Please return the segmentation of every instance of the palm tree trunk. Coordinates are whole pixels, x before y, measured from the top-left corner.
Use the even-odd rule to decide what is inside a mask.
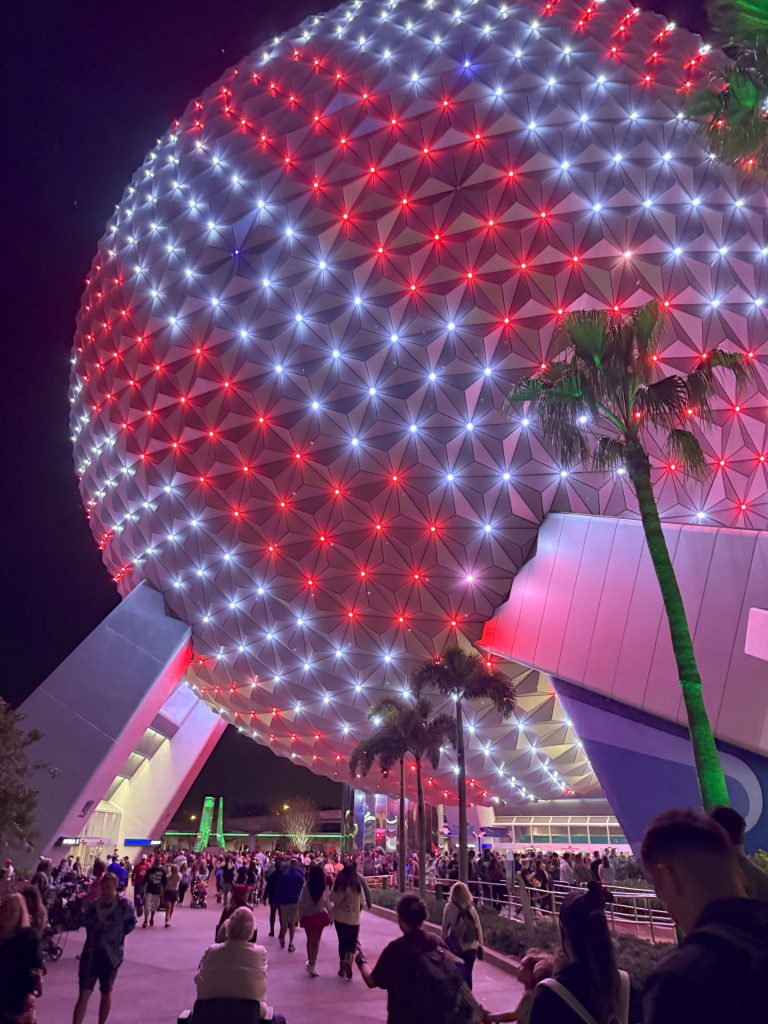
[[[421,758],[417,756],[416,761],[417,793],[418,803],[418,835],[417,839],[418,845],[418,867],[419,875],[418,880],[419,894],[423,900],[426,895],[426,815],[422,776],[422,767]]]
[[[467,797],[463,719],[460,699],[456,700],[457,743],[458,783],[458,819],[459,841],[459,879],[466,884],[468,880],[467,813]]]
[[[670,630],[675,659],[686,710],[700,792],[705,810],[730,803],[725,777],[703,698],[701,681],[682,597],[663,533],[650,475],[650,466],[647,454],[641,445],[633,446],[627,466],[637,497],[641,519],[649,552],[658,581]]]
[[[405,798],[405,783],[404,758],[399,758],[400,776],[399,806],[398,823],[398,888],[401,893],[405,893],[405,875],[406,841]]]

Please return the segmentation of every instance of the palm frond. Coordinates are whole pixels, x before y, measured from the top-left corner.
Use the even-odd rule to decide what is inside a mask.
[[[669,430],[666,440],[666,454],[670,461],[685,473],[696,478],[701,478],[705,475],[708,468],[699,441],[691,431],[679,428]]]
[[[507,402],[511,405],[521,404],[534,401],[536,400],[545,388],[543,381],[537,377],[529,377],[521,380],[514,385],[507,395]]]
[[[677,375],[670,375],[652,384],[639,388],[635,397],[635,411],[640,412],[644,418],[656,426],[667,428],[679,423],[689,404],[689,394],[685,377]]]
[[[599,435],[596,439],[592,453],[591,462],[592,468],[598,472],[604,472],[614,470],[625,464],[625,443],[618,438],[603,435]]]
[[[634,328],[635,342],[639,359],[649,361],[657,346],[659,338],[664,326],[663,307],[657,300],[652,300],[639,307],[633,312],[631,317]]]
[[[507,720],[513,713],[517,704],[515,687],[503,673],[489,670],[481,662],[481,668],[473,673],[464,689],[463,698],[470,701],[487,699],[491,701],[503,720]]]
[[[705,423],[710,422],[712,416],[710,402],[716,392],[717,384],[716,369],[723,369],[731,373],[738,386],[751,382],[756,374],[755,364],[741,353],[724,351],[719,349],[713,349],[701,359],[698,367],[684,378],[687,395],[687,404],[695,409],[698,416]]]
[[[598,364],[601,363],[610,344],[609,317],[605,311],[592,309],[573,312],[564,317],[558,335],[570,345],[583,358]]]

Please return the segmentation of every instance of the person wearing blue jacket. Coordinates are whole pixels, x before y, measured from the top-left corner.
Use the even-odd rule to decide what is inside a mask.
[[[298,907],[300,895],[305,881],[304,874],[296,858],[291,858],[288,868],[280,873],[277,888],[277,899],[280,924],[279,940],[281,948],[285,948],[285,937],[287,932],[289,938],[288,952],[295,952],[294,940],[295,932],[299,922],[299,914]]]

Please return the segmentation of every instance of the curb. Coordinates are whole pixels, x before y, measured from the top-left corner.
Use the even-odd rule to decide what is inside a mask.
[[[483,947],[483,962],[495,967],[508,974],[516,977],[521,961],[501,953],[489,947]],[[397,922],[397,916],[395,911],[373,904],[369,912],[386,919]],[[425,929],[437,935],[441,934],[440,926],[432,922],[425,922]]]

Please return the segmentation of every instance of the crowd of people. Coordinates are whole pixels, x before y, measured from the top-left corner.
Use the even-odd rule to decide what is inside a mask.
[[[295,954],[300,932],[306,944],[305,970],[311,979],[319,976],[319,954],[326,928],[336,932],[339,978],[352,982],[355,963],[366,986],[387,991],[388,1024],[489,1024],[498,1020],[529,1024],[723,1024],[737,999],[739,1024],[757,1024],[768,1018],[768,875],[743,854],[744,819],[729,807],[707,814],[674,810],[651,823],[642,846],[643,869],[684,935],[640,991],[628,974],[619,970],[604,909],[612,897],[607,887],[629,863],[610,851],[588,857],[550,854],[511,855],[506,859],[489,851],[471,859],[468,885],[453,877],[458,869],[452,854],[434,853],[427,869],[445,898],[441,929],[428,930],[426,904],[412,891],[401,897],[396,908],[401,936],[386,947],[371,967],[360,940],[361,913],[372,904],[368,878],[396,873],[396,857],[382,850],[367,850],[347,859],[324,851],[296,854],[159,852],[141,855],[135,864],[117,856],[95,861],[86,873],[77,859],[65,858],[55,867],[43,859],[30,879],[21,883],[7,861],[0,876],[0,1024],[34,1024],[36,1001],[42,995],[48,914],[62,889],[69,891],[86,938],[79,960],[79,991],[72,1024],[82,1024],[95,986],[100,989],[99,1023],[106,1024],[127,936],[137,927],[152,928],[159,913],[168,929],[184,900],[215,898],[221,906],[213,943],[204,953],[194,979],[197,995],[193,1016],[195,1024],[239,1020],[232,1007],[257,1008],[259,1018],[285,1023],[267,1000],[268,951],[257,939],[256,905],[269,906],[269,935],[286,954]],[[498,906],[502,886],[523,883],[535,891],[536,879],[544,893],[556,882],[573,886],[562,901],[559,914],[562,954],[531,948],[517,970],[524,991],[517,1006],[489,1014],[473,995],[473,970],[484,949],[483,920],[477,905]]]

